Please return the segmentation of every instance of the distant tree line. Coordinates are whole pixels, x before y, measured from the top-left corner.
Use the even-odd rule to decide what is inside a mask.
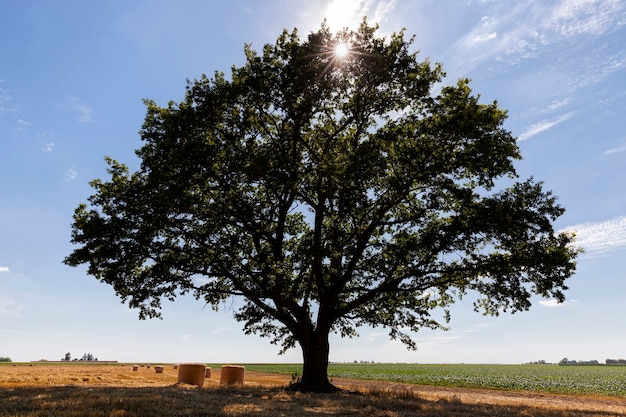
[[[73,359],[73,361],[98,361],[98,358],[96,357],[91,353],[84,353],[82,357],[80,359],[76,358]],[[67,352],[62,360],[63,361],[72,361],[72,357],[70,352]]]
[[[599,365],[600,363],[596,360],[582,361],[570,360],[564,357],[559,363],[559,365]],[[606,365],[626,365],[626,359],[606,359],[605,362]]]
[[[11,358],[9,357],[4,357],[0,356],[0,362],[12,362]]]

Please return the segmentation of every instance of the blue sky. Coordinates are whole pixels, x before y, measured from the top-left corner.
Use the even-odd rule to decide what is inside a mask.
[[[162,105],[183,98],[186,81],[242,64],[244,42],[257,49],[276,39],[283,29],[298,28],[303,38],[327,17],[331,28],[356,25],[364,15],[380,25],[380,37],[405,28],[423,58],[443,63],[449,85],[461,77],[471,77],[473,89],[486,103],[495,100],[510,113],[506,126],[518,139],[524,159],[517,164],[518,174],[543,180],[567,210],[555,227],[575,231],[586,254],[580,258],[564,304],[536,299],[531,311],[492,318],[473,313],[470,299],[455,304],[449,332],[424,330],[415,335],[419,350],[409,352],[400,344],[389,340],[384,329],[362,329],[360,338],[349,340],[331,337],[331,361],[517,363],[538,360],[626,358],[626,191],[626,2],[619,0],[449,0],[323,0],[209,1],[121,0],[97,1],[0,0],[0,355],[19,361],[62,358],[67,351],[78,357],[89,351],[99,358],[131,362],[300,362],[299,349],[277,357],[278,348],[255,336],[245,336],[228,308],[217,313],[186,297],[164,307],[164,320],[138,321],[136,312],[121,304],[110,287],[85,274],[85,267],[69,268],[61,262],[71,251],[70,236],[73,209],[92,193],[88,181],[106,177],[105,154],[136,168],[139,163],[133,151],[141,146],[138,134],[146,112],[141,99],[152,98]]]

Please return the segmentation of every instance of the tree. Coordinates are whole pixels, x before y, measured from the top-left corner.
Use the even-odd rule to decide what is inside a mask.
[[[68,351],[65,355],[64,359],[62,360],[67,361],[71,361],[71,353],[69,352]]]
[[[216,309],[231,296],[240,300],[233,317],[243,323],[244,332],[268,337],[284,351],[299,345],[303,355],[302,390],[333,390],[327,376],[330,332],[353,338],[361,325],[387,327],[390,337],[416,348],[410,334],[422,328],[443,328],[449,315],[448,306],[467,292],[478,294],[475,310],[492,315],[529,309],[533,294],[564,301],[565,280],[574,273],[577,250],[571,246],[574,236],[555,233],[552,223],[565,211],[539,181],[518,178],[512,163],[521,157],[514,137],[501,126],[507,114],[494,103],[481,104],[466,79],[432,92],[445,78],[441,65],[418,60],[403,32],[379,39],[365,20],[358,30],[333,33],[324,25],[302,42],[296,32],[284,31],[274,44],[265,45],[260,53],[246,45],[244,66],[234,67],[228,80],[222,72],[188,83],[184,100],[164,107],[146,99],[147,114],[140,133],[144,145],[136,152],[142,162],[137,172],[130,173],[127,166],[107,157],[109,181],[92,180],[95,193],[75,210],[71,242],[79,246],[63,261],[69,265],[88,264],[88,273],[111,285],[122,301],[139,310],[140,319],[159,317],[161,302],[189,292]],[[335,54],[340,45],[347,54]]]

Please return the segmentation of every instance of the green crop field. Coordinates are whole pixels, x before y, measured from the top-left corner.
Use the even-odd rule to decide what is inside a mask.
[[[493,365],[447,364],[443,365],[425,364],[330,364],[329,369],[330,378],[347,378],[427,385],[475,388],[521,390],[570,394],[593,394],[615,396],[626,396],[626,366],[608,366],[604,365],[588,366],[526,365]],[[245,367],[250,370],[296,374],[301,372],[301,366],[296,364],[250,364]]]

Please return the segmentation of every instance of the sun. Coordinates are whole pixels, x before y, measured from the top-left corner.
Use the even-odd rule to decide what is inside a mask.
[[[348,43],[346,42],[340,42],[335,45],[335,56],[339,59],[345,59],[348,55],[350,51],[350,47]]]

